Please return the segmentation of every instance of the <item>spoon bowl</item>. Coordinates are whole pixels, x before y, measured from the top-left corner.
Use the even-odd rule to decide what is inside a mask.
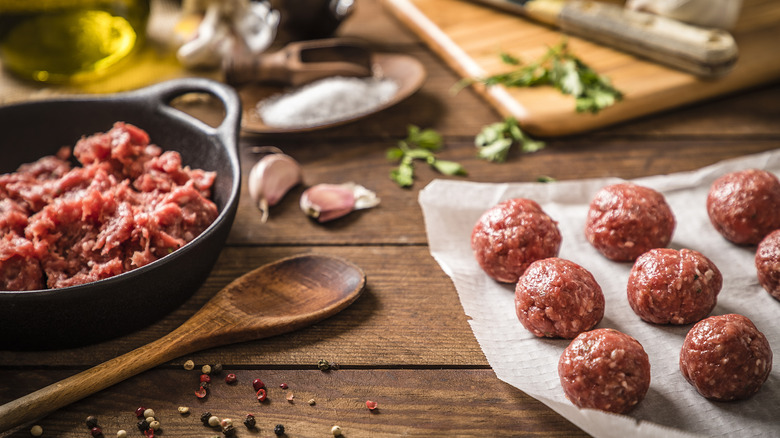
[[[144,346],[15,400],[0,406],[0,432],[47,414],[153,367],[198,350],[277,335],[305,327],[335,314],[356,300],[364,288],[366,279],[363,271],[351,262],[334,256],[308,254],[283,259],[260,267],[236,279],[221,290],[201,309],[179,327],[164,337]]]

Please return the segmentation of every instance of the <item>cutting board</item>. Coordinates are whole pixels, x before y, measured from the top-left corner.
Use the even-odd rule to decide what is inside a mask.
[[[537,136],[559,136],[575,134],[764,84],[780,80],[780,0],[743,0],[743,7],[737,24],[732,32],[739,48],[739,58],[734,69],[724,76],[716,79],[703,79],[583,39],[567,36],[571,51],[598,72],[607,76],[624,95],[623,101],[596,114],[575,112],[574,97],[563,95],[551,87],[519,88],[473,86],[502,116],[514,116],[526,131]],[[411,29],[463,78],[483,77],[512,69],[501,61],[500,54],[504,52],[517,56],[524,62],[532,62],[544,54],[548,48],[561,42],[563,34],[557,30],[493,8],[458,0],[383,0],[385,7]]]

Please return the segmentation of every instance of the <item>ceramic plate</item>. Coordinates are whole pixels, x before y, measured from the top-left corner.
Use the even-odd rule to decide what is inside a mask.
[[[369,111],[342,119],[316,125],[296,128],[284,127],[274,127],[266,125],[256,110],[258,102],[275,95],[293,90],[280,87],[253,85],[243,87],[239,92],[243,105],[242,128],[243,132],[262,134],[303,132],[317,130],[349,123],[388,108],[396,104],[410,96],[420,88],[425,80],[426,74],[424,67],[416,58],[403,54],[378,53],[373,55],[373,61],[375,77],[391,79],[398,85],[398,89],[393,97],[384,104]]]

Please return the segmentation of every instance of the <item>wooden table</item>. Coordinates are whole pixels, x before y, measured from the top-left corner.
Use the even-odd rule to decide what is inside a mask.
[[[417,202],[418,191],[433,179],[443,177],[421,164],[416,167],[417,179],[412,189],[401,189],[387,177],[392,167],[384,153],[406,134],[407,124],[437,129],[446,139],[440,158],[462,162],[469,173],[467,180],[487,182],[524,182],[546,175],[560,180],[611,176],[630,178],[695,169],[730,158],[780,147],[780,83],[584,135],[549,140],[545,150],[525,156],[514,151],[503,165],[476,160],[472,138],[485,125],[499,120],[499,116],[469,89],[452,96],[449,89],[459,79],[412,34],[387,15],[376,0],[360,0],[355,15],[338,32],[366,39],[377,49],[409,53],[423,61],[429,76],[421,91],[399,105],[354,124],[308,134],[242,137],[240,152],[245,176],[254,162],[252,146],[275,145],[298,160],[304,167],[305,186],[326,182],[355,181],[377,192],[382,201],[378,208],[362,211],[324,225],[306,219],[296,204],[304,186],[296,187],[272,212],[265,225],[247,195],[246,186],[229,240],[208,280],[184,305],[152,326],[122,338],[86,347],[59,351],[23,352],[0,351],[0,403],[6,402],[157,339],[183,322],[217,291],[242,273],[278,258],[301,253],[335,254],[352,260],[367,272],[367,287],[360,299],[340,314],[304,330],[264,340],[206,350],[153,369],[36,421],[49,437],[89,437],[84,418],[96,415],[106,437],[116,436],[117,429],[126,429],[130,436],[139,436],[134,412],[139,405],[154,409],[162,425],[161,437],[214,437],[220,431],[203,426],[198,418],[205,412],[236,420],[239,437],[272,436],[275,424],[283,424],[289,437],[329,436],[332,425],[342,426],[345,437],[428,436],[585,436],[582,431],[531,397],[496,378],[473,335],[452,283],[429,254],[421,211]],[[215,377],[208,398],[195,398],[201,364],[223,365],[222,377]],[[268,387],[269,401],[257,403],[250,381],[260,377]],[[240,423],[248,412],[256,416],[259,430],[250,432]],[[31,423],[0,436],[28,437]],[[321,371],[316,367],[320,358],[339,365],[337,370]],[[222,379],[229,372],[237,374],[238,385],[226,385]],[[377,401],[380,408],[369,412],[365,400]],[[191,413],[185,417],[176,412],[179,406],[189,406]],[[189,359],[198,365],[190,372],[181,366]],[[32,323],[46,315],[31,315]]]

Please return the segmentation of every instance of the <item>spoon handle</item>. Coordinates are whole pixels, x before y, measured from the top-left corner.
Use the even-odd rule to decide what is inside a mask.
[[[182,331],[177,329],[160,339],[72,376],[0,406],[0,432],[4,432],[16,426],[43,416],[149,369],[191,352],[193,343],[182,335]]]

